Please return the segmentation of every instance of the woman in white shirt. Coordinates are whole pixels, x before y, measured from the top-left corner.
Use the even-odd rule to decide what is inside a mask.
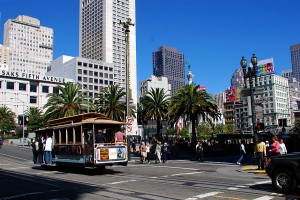
[[[279,143],[280,141],[280,154],[287,154],[287,150],[285,144],[283,143],[283,139],[280,139]]]

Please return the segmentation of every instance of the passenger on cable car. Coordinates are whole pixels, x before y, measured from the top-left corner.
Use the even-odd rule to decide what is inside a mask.
[[[123,131],[122,133],[122,128],[119,128],[119,131],[115,133],[115,143],[121,142],[120,143],[126,142],[127,137],[124,133]]]
[[[98,133],[96,136],[96,143],[104,143],[105,142],[105,138],[101,129],[100,130],[99,128]]]

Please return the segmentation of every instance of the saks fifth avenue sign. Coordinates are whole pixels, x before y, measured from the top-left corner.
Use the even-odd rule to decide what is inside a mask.
[[[61,83],[65,82],[65,79],[60,77],[45,76],[45,75],[32,74],[26,73],[14,72],[3,70],[1,72],[2,77],[3,76],[8,77],[21,78],[35,80],[43,81],[54,82]]]

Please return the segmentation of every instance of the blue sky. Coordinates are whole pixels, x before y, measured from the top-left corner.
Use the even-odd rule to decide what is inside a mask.
[[[259,60],[274,58],[275,73],[280,74],[282,70],[291,68],[290,45],[300,44],[300,0],[294,0],[136,0],[137,54],[137,77],[138,81],[149,78],[152,73],[152,52],[157,51],[160,46],[164,45],[177,48],[179,52],[185,54],[185,61],[191,62],[191,69],[194,75],[194,82],[201,85],[205,85],[209,93],[213,94],[223,91],[230,86],[231,75],[238,66],[242,56],[246,58],[249,64],[252,53],[255,53]],[[1,14],[0,27],[0,43],[3,44],[3,31],[4,23],[9,19],[14,19],[19,15],[27,15],[40,19],[41,25],[54,29],[54,59],[62,55],[78,56],[79,8],[79,0],[0,0],[0,10]]]

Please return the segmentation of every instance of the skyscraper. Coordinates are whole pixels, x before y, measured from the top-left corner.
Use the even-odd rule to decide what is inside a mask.
[[[231,87],[236,89],[239,88],[243,87],[244,85],[244,81],[242,68],[240,66],[239,69],[238,67],[232,75],[231,80]]]
[[[291,58],[292,68],[293,75],[299,83],[300,81],[300,44],[296,44],[298,45],[294,45],[290,47]]]
[[[40,22],[38,19],[27,16],[23,16],[19,15],[16,19],[10,19],[5,23],[4,28],[4,45],[10,48],[11,53],[9,60],[9,66],[10,70],[18,72],[23,72],[37,74],[44,74],[47,72],[47,68],[50,67],[51,62],[53,58],[53,29],[41,26],[40,27]]]
[[[114,69],[114,83],[126,89],[126,55],[125,34],[125,30],[120,23],[126,21],[129,17],[134,24],[135,22],[135,0],[80,0],[80,12],[79,53],[80,57],[96,60],[101,60],[101,61],[114,64],[113,71]],[[130,26],[129,47],[129,81],[131,92],[131,96],[135,105],[137,103],[136,56],[136,31],[135,26]]]
[[[173,48],[165,46],[161,46],[158,51],[154,52],[153,51],[152,57],[153,55],[153,74],[158,77],[159,77],[163,76],[168,78],[169,85],[170,83],[171,85],[171,94],[173,95],[178,90],[185,84],[185,80],[184,61],[184,54],[178,52],[177,48]]]

